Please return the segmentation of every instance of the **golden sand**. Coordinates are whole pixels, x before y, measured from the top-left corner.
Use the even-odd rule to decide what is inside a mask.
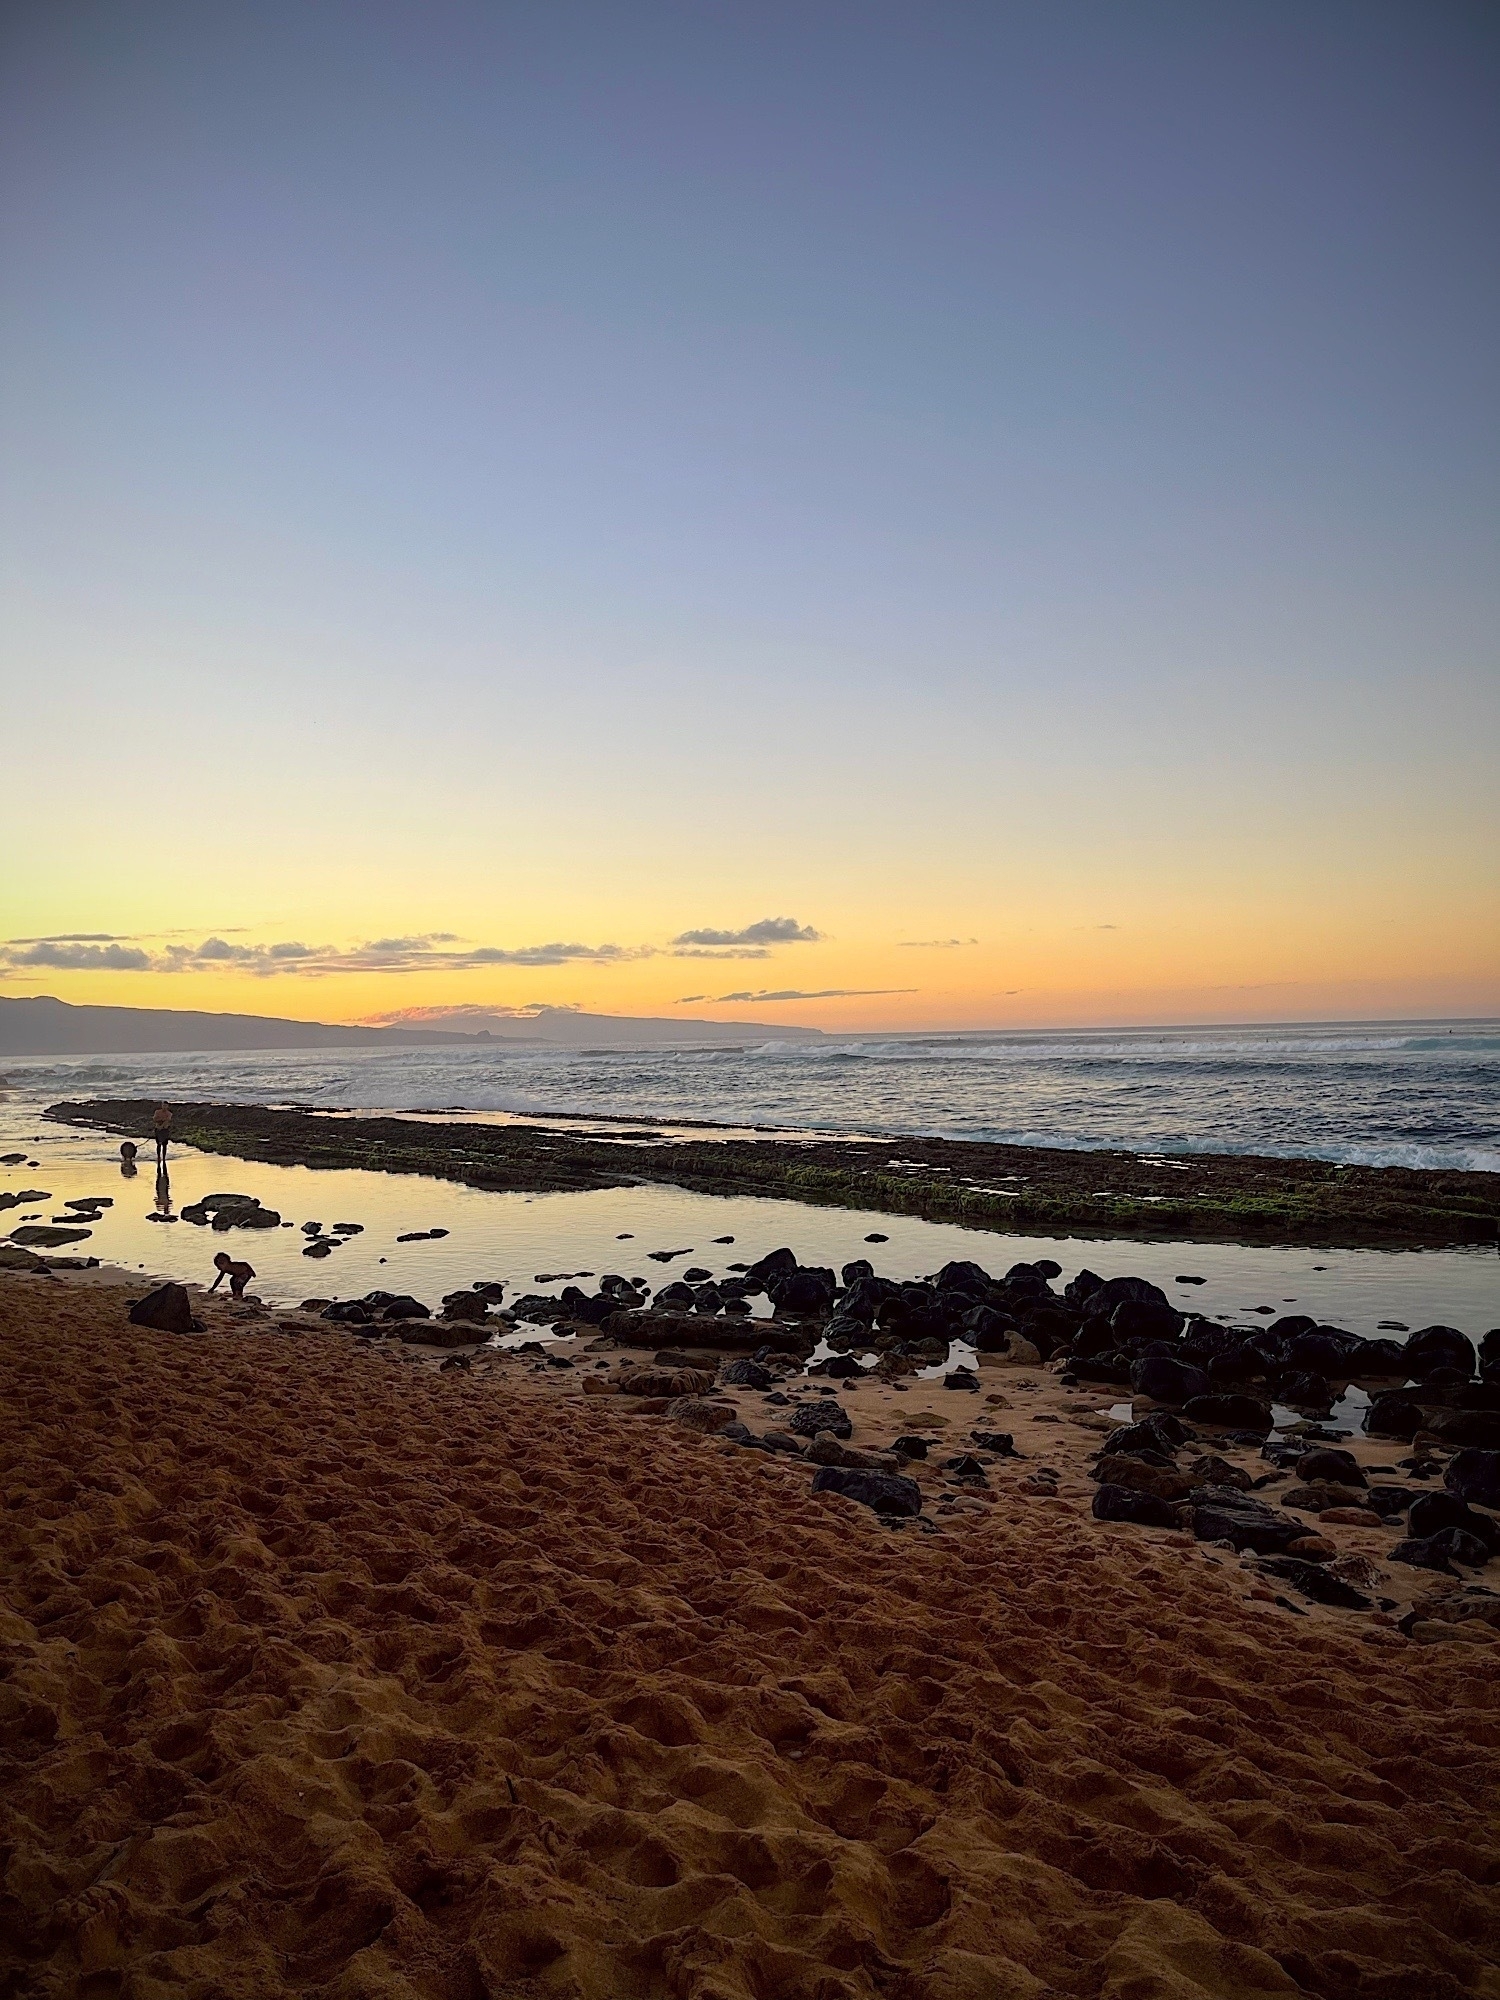
[[[1008,1495],[932,1535],[890,1531],[848,1500],[810,1494],[809,1468],[696,1437],[607,1397],[533,1394],[507,1377],[395,1363],[337,1331],[286,1333],[210,1304],[201,1337],[131,1328],[124,1289],[0,1278],[0,1607],[6,1676],[0,1686],[0,1992],[25,1996],[264,2000],[283,1995],[719,2000],[1021,2000],[1308,1994],[1351,2000],[1500,1996],[1500,1651],[1482,1622],[1464,1642],[1418,1645],[1361,1615],[1293,1617],[1185,1537],[1093,1524],[1081,1496]]]

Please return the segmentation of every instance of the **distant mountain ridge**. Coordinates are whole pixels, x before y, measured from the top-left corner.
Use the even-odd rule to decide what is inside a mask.
[[[604,1016],[551,1008],[531,1018],[490,1017],[493,1024],[475,1033],[437,1028],[373,1027],[303,1022],[284,1018],[183,1010],[77,1005],[49,996],[0,999],[0,1057],[210,1052],[220,1050],[422,1046],[483,1047],[497,1043],[618,1047],[697,1046],[782,1039],[822,1039],[822,1030],[774,1024]]]

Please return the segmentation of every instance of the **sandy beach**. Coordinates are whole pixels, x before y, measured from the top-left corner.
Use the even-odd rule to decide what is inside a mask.
[[[1312,1993],[1342,2000],[1499,1994],[1497,1627],[1470,1585],[1378,1564],[1381,1527],[1325,1529],[1402,1595],[1391,1611],[1294,1606],[1245,1559],[1180,1533],[1096,1522],[1088,1513],[1098,1408],[1036,1368],[987,1366],[978,1395],[842,1383],[857,1445],[880,1446],[900,1424],[962,1447],[971,1426],[1001,1422],[1018,1449],[973,1492],[922,1464],[923,1520],[897,1532],[847,1497],[811,1491],[808,1464],[689,1430],[635,1396],[582,1392],[626,1365],[604,1349],[565,1372],[527,1354],[443,1369],[444,1354],[198,1296],[203,1333],[175,1336],[128,1324],[132,1286],[104,1270],[78,1280],[0,1274],[4,1457],[4,1988],[19,1995],[423,1995],[961,2000]],[[759,1395],[737,1391],[747,1420],[765,1421]]]

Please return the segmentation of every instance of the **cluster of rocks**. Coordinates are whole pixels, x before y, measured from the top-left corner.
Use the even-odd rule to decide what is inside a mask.
[[[222,1192],[205,1195],[196,1202],[184,1205],[180,1211],[182,1219],[199,1226],[207,1226],[222,1232],[237,1228],[257,1230],[273,1229],[281,1226],[282,1218],[278,1211],[264,1207],[256,1197],[242,1193]]]
[[[1500,1332],[1489,1334],[1481,1345],[1477,1380],[1475,1347],[1461,1331],[1443,1326],[1424,1327],[1403,1345],[1389,1339],[1368,1339],[1294,1313],[1256,1327],[1227,1326],[1175,1310],[1158,1288],[1139,1278],[1098,1279],[1085,1271],[1067,1287],[1065,1298],[1081,1315],[1066,1351],[1072,1380],[1118,1386],[1158,1403],[1183,1409],[1190,1419],[1267,1434],[1271,1428],[1271,1404],[1275,1401],[1312,1417],[1326,1416],[1351,1382],[1392,1381],[1415,1386],[1376,1395],[1365,1421],[1371,1435],[1409,1440],[1426,1427],[1452,1443],[1500,1447]]]
[[[1338,1552],[1303,1516],[1328,1525],[1407,1528],[1387,1556],[1394,1563],[1453,1574],[1453,1562],[1480,1569],[1500,1551],[1500,1523],[1474,1511],[1473,1504],[1500,1508],[1500,1450],[1461,1450],[1446,1467],[1442,1493],[1394,1483],[1373,1483],[1350,1451],[1325,1445],[1269,1444],[1261,1448],[1270,1469],[1256,1478],[1209,1450],[1188,1424],[1165,1410],[1111,1432],[1093,1463],[1091,1475],[1099,1484],[1091,1509],[1096,1519],[1188,1530],[1198,1539],[1265,1557],[1298,1559],[1304,1584],[1308,1565],[1324,1564]],[[1414,1480],[1431,1480],[1440,1469],[1438,1462],[1414,1457],[1401,1463]],[[1259,1492],[1290,1477],[1297,1481],[1273,1505]],[[1332,1597],[1318,1587],[1309,1593],[1330,1602],[1349,1602],[1345,1585]],[[1178,1456],[1191,1449],[1193,1457],[1183,1465]]]

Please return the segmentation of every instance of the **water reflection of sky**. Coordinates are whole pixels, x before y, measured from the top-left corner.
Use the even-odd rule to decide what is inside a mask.
[[[209,1282],[214,1252],[226,1247],[255,1266],[257,1292],[274,1305],[310,1296],[352,1298],[373,1287],[411,1292],[429,1304],[480,1279],[501,1279],[517,1290],[537,1289],[537,1273],[643,1275],[654,1289],[692,1263],[717,1273],[784,1243],[804,1262],[837,1266],[867,1256],[880,1274],[901,1277],[933,1273],[951,1258],[969,1258],[998,1274],[1017,1261],[1051,1256],[1068,1279],[1085,1265],[1107,1276],[1131,1272],[1154,1280],[1181,1306],[1248,1323],[1258,1307],[1300,1312],[1370,1336],[1384,1319],[1416,1327],[1440,1321],[1476,1336],[1500,1322],[1500,1260],[1492,1249],[1398,1252],[1095,1240],[1004,1235],[915,1219],[751,1198],[719,1198],[660,1186],[539,1195],[489,1193],[418,1176],[260,1165],[173,1147],[171,1158],[172,1213],[214,1191],[254,1194],[293,1228],[220,1234],[184,1221],[152,1223],[154,1173],[148,1150],[134,1180],[121,1177],[117,1139],[49,1124],[14,1101],[0,1104],[0,1153],[21,1150],[38,1165],[0,1168],[0,1191],[45,1188],[50,1200],[34,1205],[49,1221],[72,1198],[104,1194],[114,1200],[75,1251],[165,1276]],[[360,1222],[364,1231],[321,1262],[303,1257],[301,1223]],[[437,1241],[397,1244],[400,1234],[437,1227],[450,1232]],[[692,1252],[662,1266],[646,1253],[666,1249]],[[0,1236],[17,1226],[24,1211],[10,1208],[0,1219]],[[1178,1285],[1183,1274],[1203,1277],[1203,1285]]]

